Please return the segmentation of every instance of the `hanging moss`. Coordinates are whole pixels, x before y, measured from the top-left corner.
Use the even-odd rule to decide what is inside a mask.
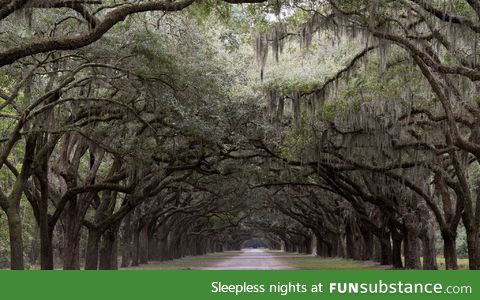
[[[300,94],[298,91],[293,93],[291,98],[292,103],[292,107],[294,123],[296,128],[300,128],[301,126],[301,111]]]
[[[260,70],[260,75],[262,82],[263,80],[264,74],[264,70],[268,55],[268,43],[264,34],[256,33],[254,33],[255,48],[256,58],[257,64]]]

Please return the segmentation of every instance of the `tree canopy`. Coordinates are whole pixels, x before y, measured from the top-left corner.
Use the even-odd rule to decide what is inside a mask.
[[[437,269],[440,262],[448,269],[459,269],[458,257],[467,257],[470,269],[480,269],[480,101],[478,97],[479,66],[480,1],[476,0],[157,0],[0,0],[0,266],[22,269],[39,265],[43,269],[111,269],[211,252],[238,249],[247,241],[260,239],[273,248],[318,255],[376,261],[396,268]]]

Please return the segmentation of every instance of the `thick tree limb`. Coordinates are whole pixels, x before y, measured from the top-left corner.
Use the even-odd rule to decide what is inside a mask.
[[[124,20],[128,16],[132,14],[148,11],[178,11],[184,9],[196,1],[194,0],[184,0],[177,2],[156,1],[150,2],[144,2],[120,7],[108,13],[100,23],[90,31],[79,35],[72,35],[63,37],[48,39],[44,39],[15,47],[0,53],[0,67],[10,64],[20,59],[28,56],[55,50],[74,50],[88,45],[98,40],[116,24]]]
[[[320,88],[302,94],[302,96],[305,96],[316,92],[320,92],[325,90],[328,85],[336,81],[345,73],[352,69],[356,64],[358,60],[359,60],[366,55],[371,51],[377,48],[376,46],[370,46],[355,55],[347,65],[336,73],[336,74],[325,81]]]
[[[464,16],[452,15],[442,10],[436,8],[427,1],[423,0],[409,0],[414,3],[415,3],[421,7],[426,11],[433,15],[437,18],[443,21],[463,25],[468,27],[475,32],[480,33],[480,25],[476,24],[470,19]],[[469,3],[474,4],[480,9],[479,3],[474,0],[470,0]]]

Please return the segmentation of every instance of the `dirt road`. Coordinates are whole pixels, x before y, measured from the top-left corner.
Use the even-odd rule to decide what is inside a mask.
[[[246,249],[240,254],[236,256],[228,258],[215,264],[211,266],[199,268],[205,270],[282,270],[293,269],[287,265],[280,259],[274,256],[274,252],[268,252],[263,249]]]

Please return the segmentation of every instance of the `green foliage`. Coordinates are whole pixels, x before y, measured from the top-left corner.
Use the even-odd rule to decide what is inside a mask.
[[[313,142],[311,133],[304,129],[298,129],[296,130],[292,130],[287,133],[283,142],[283,146],[281,152],[282,157],[288,160],[294,161],[301,157],[303,152],[306,148],[308,146]]]
[[[470,17],[474,16],[475,12],[466,0],[455,0],[453,1],[447,1],[451,3],[448,3],[448,4],[453,6],[453,9],[455,13],[456,14],[468,17]]]
[[[431,108],[438,104],[430,88],[404,48],[379,43],[379,36],[373,41],[378,48],[353,66],[350,61],[365,48],[365,40],[348,36],[338,28],[312,35],[313,40],[309,48],[299,42],[314,11],[328,16],[333,11],[326,1],[271,1],[261,4],[232,5],[219,0],[202,0],[180,13],[149,12],[128,17],[93,44],[73,51],[55,51],[26,58],[0,71],[0,91],[9,95],[31,67],[43,59],[52,59],[35,72],[28,87],[21,89],[13,104],[5,107],[0,118],[1,139],[6,140],[23,109],[61,82],[62,78],[85,62],[106,64],[115,68],[89,67],[75,75],[76,83],[64,88],[57,99],[50,98],[41,105],[54,105],[54,109],[41,113],[23,128],[20,139],[9,154],[8,161],[20,171],[25,153],[25,138],[31,136],[58,138],[60,142],[53,147],[48,176],[56,193],[63,192],[62,148],[67,132],[87,139],[89,149],[81,158],[77,177],[78,185],[85,184],[92,166],[89,151],[106,151],[94,182],[100,182],[107,177],[114,163],[119,162],[129,175],[157,174],[160,178],[176,167],[191,168],[191,182],[173,183],[163,190],[190,189],[186,193],[200,203],[207,195],[214,194],[221,217],[210,211],[198,220],[198,225],[222,227],[224,216],[244,217],[253,208],[262,208],[270,196],[267,190],[252,191],[250,184],[295,178],[310,183],[316,182],[311,170],[293,170],[281,164],[291,161],[297,165],[329,156],[318,149],[319,138],[339,119],[351,120],[365,108],[380,104],[394,107]],[[31,27],[28,18],[8,19],[2,29],[2,50],[43,37],[55,37],[89,30],[76,13],[66,9],[46,9],[33,17]],[[361,14],[354,22],[365,22],[364,27],[381,28],[409,21],[404,1],[339,0],[338,5],[345,10]],[[262,81],[254,61],[252,32],[267,33],[278,21],[286,24],[285,46],[278,63],[270,52]],[[26,253],[31,250],[37,237],[35,217],[27,200],[23,197],[20,203]],[[348,156],[360,162],[377,153],[368,140],[350,142],[342,135],[339,149],[348,148]],[[306,105],[306,97],[301,98],[300,120],[292,120],[291,99],[299,95],[311,95],[320,88],[327,96],[319,100],[315,109]],[[471,18],[474,12],[465,0],[448,1],[431,1],[437,8]],[[284,117],[266,116],[267,104],[265,93],[276,91],[284,98]],[[8,233],[5,214],[0,213],[0,267],[8,265]],[[298,231],[299,224],[284,216],[269,211],[266,218],[270,224]],[[440,46],[441,63],[448,67],[462,63],[461,49],[446,50]],[[4,193],[9,194],[16,179],[12,171],[5,167],[0,170],[0,185]],[[480,172],[476,165],[466,168],[469,186],[476,197]],[[334,211],[341,210],[341,222],[354,217],[353,208],[335,203]],[[388,127],[389,147],[408,134]],[[413,124],[407,133],[422,138],[429,136],[430,130]],[[458,254],[466,255],[465,231],[461,229],[458,236]],[[94,218],[100,205],[96,199],[88,209],[87,220]],[[342,173],[354,182],[364,180],[361,169],[354,174]],[[284,204],[289,207],[298,203],[287,188]],[[125,194],[118,197],[109,207],[117,209],[124,204]],[[395,155],[395,162],[408,161],[410,152]],[[371,120],[385,118],[398,123],[394,116],[377,113]],[[385,144],[381,137],[374,136],[382,151]],[[370,152],[353,146],[364,142]],[[192,185],[211,188],[210,192],[195,189]],[[459,104],[454,113],[464,113]],[[422,37],[423,44],[428,45],[430,39]],[[266,221],[254,215],[254,222]],[[425,153],[410,151],[423,158]],[[467,88],[470,82],[458,80]],[[36,187],[35,179],[29,179],[32,186]],[[329,205],[329,196],[322,200]],[[369,195],[374,190],[368,185]],[[345,67],[348,71],[338,75]]]

